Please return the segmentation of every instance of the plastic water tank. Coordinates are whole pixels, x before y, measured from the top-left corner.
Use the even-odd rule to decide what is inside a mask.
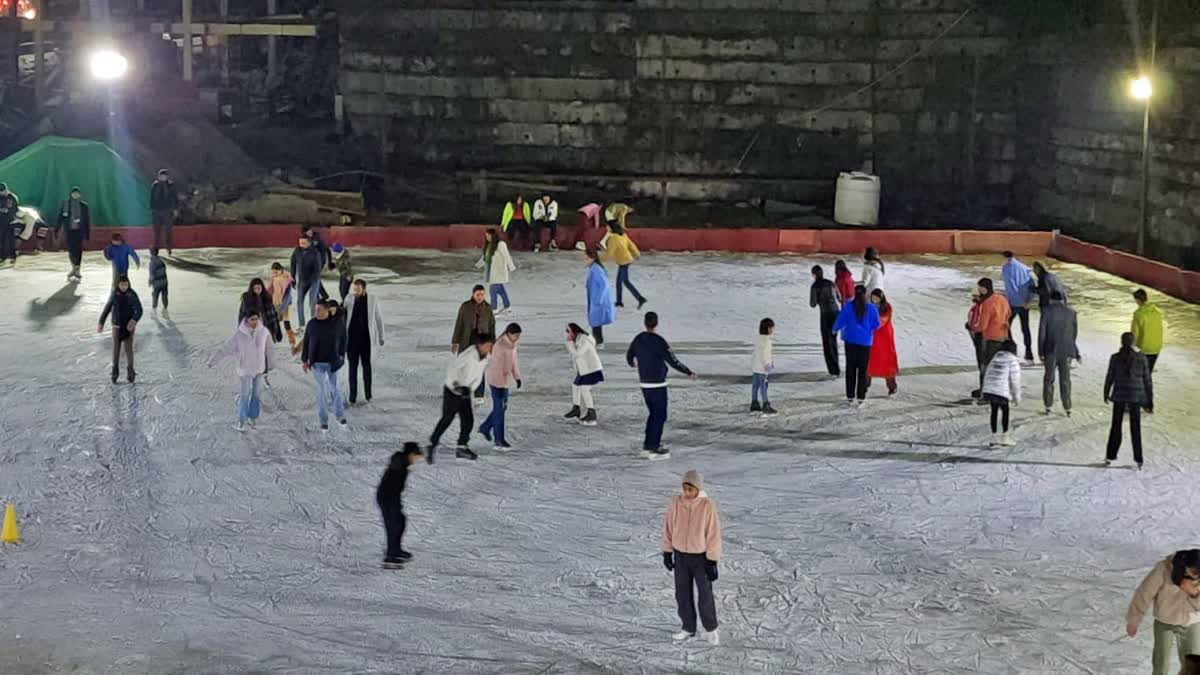
[[[858,226],[874,226],[878,224],[881,182],[878,176],[859,172],[843,172],[839,174],[836,186],[834,213],[834,219],[838,224]]]

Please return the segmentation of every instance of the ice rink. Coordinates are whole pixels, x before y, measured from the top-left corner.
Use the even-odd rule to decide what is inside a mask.
[[[355,262],[386,313],[387,345],[375,355],[375,400],[349,412],[350,429],[318,433],[312,380],[282,354],[257,430],[235,432],[237,381],[229,361],[210,369],[205,361],[233,329],[240,292],[288,251],[185,250],[169,264],[171,320],[151,316],[145,268],[132,274],[147,313],[137,331],[137,385],[108,383],[111,338],[95,334],[110,275],[99,253],[86,254],[82,285],[65,285],[66,255],[42,254],[0,271],[0,495],[17,503],[24,543],[0,549],[0,673],[282,672],[607,673],[1092,673],[1147,673],[1150,668],[1150,623],[1135,640],[1124,637],[1124,614],[1132,590],[1154,563],[1175,549],[1196,546],[1200,418],[1195,407],[1200,363],[1200,309],[1151,293],[1168,318],[1167,346],[1156,371],[1156,414],[1145,419],[1146,471],[1132,471],[1128,444],[1116,468],[1100,468],[1111,411],[1100,400],[1104,369],[1134,309],[1129,281],[1053,261],[1080,313],[1082,365],[1074,370],[1075,417],[1041,415],[1041,367],[1025,370],[1023,405],[1014,411],[1016,448],[988,449],[987,409],[962,404],[977,376],[964,326],[971,289],[982,274],[999,278],[1000,256],[886,258],[901,366],[900,394],[889,400],[878,382],[864,410],[846,410],[842,383],[825,377],[815,311],[808,306],[811,264],[820,262],[831,274],[834,257],[651,253],[632,268],[632,277],[662,317],[661,332],[701,379],[671,378],[670,461],[652,463],[638,458],[645,409],[623,351],[641,323],[631,304],[606,331],[606,382],[595,389],[600,425],[589,429],[565,422],[573,368],[561,340],[566,322],[585,323],[582,254],[520,253],[509,291],[520,324],[524,388],[512,396],[508,422],[513,450],[499,455],[476,434],[477,464],[442,455],[409,478],[407,547],[417,558],[402,571],[381,571],[383,534],[373,492],[390,453],[407,440],[426,440],[436,419],[455,310],[479,279],[474,252],[355,250]],[[716,591],[723,644],[671,643],[677,624],[672,583],[659,558],[662,513],[688,467],[700,470],[721,510],[726,550]],[[749,417],[751,340],[767,315],[777,322],[772,420]]]

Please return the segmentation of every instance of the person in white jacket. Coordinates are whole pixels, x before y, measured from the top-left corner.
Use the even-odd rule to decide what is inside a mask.
[[[765,318],[760,321],[759,334],[755,337],[752,361],[752,400],[750,409],[751,413],[761,413],[763,417],[775,416],[778,412],[770,406],[768,396],[768,381],[769,373],[773,368],[773,347],[772,336],[776,325],[771,318]],[[762,401],[760,406],[759,398],[760,393]]]
[[[268,330],[262,323],[258,310],[251,310],[240,324],[235,332],[225,343],[221,352],[224,357],[231,358],[235,361],[240,383],[240,392],[238,402],[238,421],[235,427],[238,431],[245,431],[247,424],[253,428],[260,413],[260,384],[265,373],[273,366],[272,339]]]
[[[365,399],[368,403],[372,398],[372,346],[382,347],[384,343],[385,327],[376,294],[367,294],[367,281],[358,278],[352,285],[352,293],[346,302],[347,353],[349,364],[349,404],[354,405],[357,400],[359,364],[362,366]]]
[[[516,269],[507,245],[499,236],[495,228],[487,228],[485,235],[485,240],[482,256],[474,266],[485,269],[485,279],[489,286],[492,307],[496,309],[497,314],[510,311],[511,305],[505,286],[509,281],[509,274]],[[503,298],[506,307],[501,308],[498,304],[498,298]]]
[[[576,373],[572,388],[573,407],[564,417],[568,419],[579,419],[580,423],[586,426],[596,426],[598,420],[591,390],[593,386],[605,380],[595,341],[579,324],[569,323],[566,332],[566,347],[573,359]]]
[[[1019,405],[1021,394],[1021,362],[1017,354],[1017,344],[1010,339],[1004,342],[1001,348],[989,363],[985,371],[982,390],[983,398],[989,402],[991,407],[990,419],[992,435],[991,446],[1012,446],[1016,444],[1009,434],[1010,401],[1013,406]],[[998,413],[1002,413],[1002,433],[998,433],[997,419]]]
[[[869,247],[865,249],[864,258],[864,266],[861,278],[860,284],[866,288],[868,296],[875,290],[884,288],[885,266],[873,247]]]
[[[552,251],[558,251],[558,246],[556,242],[559,212],[559,205],[550,194],[545,194],[534,204],[532,215],[534,223],[533,230],[533,236],[534,242],[533,251],[538,253],[541,249],[541,234],[543,227],[549,230],[548,248]]]
[[[442,414],[431,436],[426,458],[428,463],[434,464],[436,449],[442,435],[448,428],[455,417],[459,417],[460,427],[455,457],[476,460],[479,456],[468,448],[468,442],[473,426],[472,392],[482,381],[494,340],[493,336],[484,335],[479,337],[474,345],[459,352],[448,367],[444,383]]]

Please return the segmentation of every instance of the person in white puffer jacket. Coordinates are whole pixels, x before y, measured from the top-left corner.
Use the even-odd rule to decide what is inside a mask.
[[[986,368],[982,390],[983,398],[990,403],[991,409],[990,419],[992,434],[991,446],[1012,446],[1016,444],[1009,434],[1010,401],[1013,406],[1019,405],[1021,394],[1021,362],[1017,354],[1017,344],[1009,338],[1003,344],[1000,351],[996,353]],[[999,412],[1002,417],[1002,432],[998,433],[997,418]]]
[[[576,374],[572,387],[573,407],[564,417],[568,419],[579,419],[580,423],[586,426],[596,426],[597,417],[591,390],[593,386],[604,381],[602,366],[594,340],[579,324],[569,323],[566,332],[566,348],[573,358]]]
[[[874,247],[869,247],[865,249],[864,258],[864,265],[861,279],[859,283],[866,288],[868,296],[875,290],[884,288],[885,266],[883,262],[879,257]]]
[[[533,204],[533,236],[534,240],[533,251],[538,253],[541,249],[541,233],[543,228],[549,229],[549,237],[548,248],[552,251],[559,250],[556,242],[559,213],[559,204],[550,194],[546,194]]]
[[[236,331],[224,344],[220,354],[235,361],[240,384],[238,403],[238,421],[235,427],[238,431],[245,431],[247,425],[254,426],[260,413],[260,391],[262,379],[267,371],[273,366],[272,339],[269,331],[263,323],[257,310],[251,310],[240,323]]]

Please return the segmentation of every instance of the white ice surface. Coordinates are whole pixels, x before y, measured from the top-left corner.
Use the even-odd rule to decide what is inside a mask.
[[[973,357],[963,327],[970,288],[982,273],[998,277],[999,258],[926,256],[889,260],[887,285],[895,306],[902,391],[890,400],[876,386],[865,412],[846,412],[841,383],[824,380],[815,311],[808,307],[809,265],[833,258],[708,255],[647,255],[632,276],[662,317],[662,332],[701,380],[672,377],[669,462],[636,459],[645,412],[623,349],[640,324],[638,312],[622,310],[603,354],[608,381],[596,389],[600,427],[568,425],[570,363],[560,340],[566,321],[584,322],[583,264],[576,253],[519,254],[510,293],[525,331],[521,351],[525,386],[509,404],[510,453],[499,455],[473,436],[480,462],[443,460],[412,475],[405,497],[414,562],[401,572],[379,570],[383,533],[372,494],[389,454],[405,440],[426,440],[437,416],[449,334],[457,306],[477,279],[471,252],[359,251],[356,260],[387,314],[389,343],[375,358],[375,402],[350,412],[351,429],[317,434],[312,382],[289,362],[275,373],[258,430],[234,432],[236,382],[228,365],[209,370],[203,358],[231,332],[238,293],[286,251],[201,250],[169,264],[172,321],[151,317],[145,271],[133,273],[147,314],[138,331],[136,386],[108,384],[109,337],[94,333],[109,275],[98,255],[88,253],[79,289],[62,285],[67,261],[57,253],[22,259],[17,271],[0,270],[0,496],[14,500],[22,517],[24,543],[0,550],[0,672],[97,672],[878,673],[1143,673],[1149,671],[1149,621],[1136,639],[1123,638],[1123,616],[1131,591],[1150,566],[1173,549],[1195,545],[1199,308],[1158,297],[1171,325],[1156,377],[1157,414],[1145,420],[1146,472],[1122,468],[1100,470],[1110,411],[1099,398],[1104,367],[1133,310],[1129,282],[1056,262],[1080,312],[1083,366],[1074,370],[1076,416],[1040,415],[1040,369],[1026,370],[1025,401],[1015,412],[1016,449],[988,450],[985,409],[955,405],[974,387]],[[670,643],[677,626],[671,579],[659,559],[661,516],[683,470],[695,467],[721,508],[726,547],[716,590],[722,646]],[[779,418],[748,418],[750,341],[764,315],[777,321],[777,373],[770,392]]]

